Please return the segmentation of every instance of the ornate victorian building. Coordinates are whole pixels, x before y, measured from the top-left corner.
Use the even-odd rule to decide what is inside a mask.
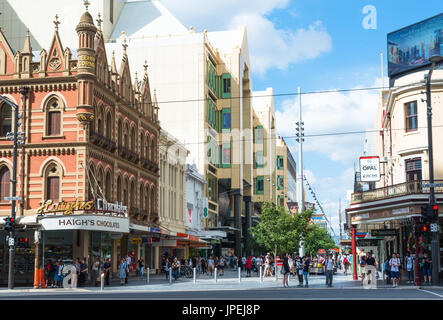
[[[118,259],[127,254],[144,258],[149,267],[158,258],[149,241],[139,239],[161,238],[158,214],[158,142],[160,131],[155,98],[151,96],[146,63],[143,78],[132,81],[125,43],[123,47],[123,57],[118,69],[115,57],[107,58],[99,17],[96,26],[91,15],[85,11],[77,26],[78,50],[64,48],[58,32],[59,21],[57,16],[51,46],[39,52],[32,52],[29,30],[22,52],[11,48],[2,32],[0,32],[0,95],[19,105],[22,117],[20,131],[24,132],[25,142],[19,151],[17,193],[23,197],[17,208],[17,235],[26,241],[16,250],[16,283],[28,283],[34,280],[34,267],[40,268],[48,259],[70,261],[76,258],[111,258],[116,272]],[[11,195],[12,159],[12,144],[4,136],[13,129],[13,110],[8,104],[0,104],[0,216],[10,216],[12,203],[4,198]],[[0,239],[0,279],[4,282],[7,277],[7,247],[3,230]]]

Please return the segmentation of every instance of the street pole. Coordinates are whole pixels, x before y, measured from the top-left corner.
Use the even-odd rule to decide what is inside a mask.
[[[429,206],[432,208],[435,203],[434,176],[433,153],[432,125],[432,114],[431,91],[431,79],[436,63],[443,61],[443,57],[439,56],[434,56],[429,59],[432,64],[429,73],[425,75],[426,85],[427,116],[428,134],[429,175],[430,191],[429,202]],[[439,237],[438,230],[433,230],[431,227],[432,242],[431,240],[432,256],[432,261],[433,265],[432,270],[432,285],[438,285],[439,281],[439,261],[440,263]],[[437,217],[437,225],[438,223],[438,215]]]
[[[298,213],[303,212],[304,208],[303,185],[303,181],[304,177],[303,172],[303,148],[304,124],[302,121],[302,108],[301,93],[301,89],[302,88],[298,87],[299,107],[299,119],[297,123],[297,142],[299,142],[298,163],[299,168],[299,172],[297,178],[297,189]],[[304,240],[302,236],[300,243],[299,254],[303,257],[305,253]]]
[[[353,280],[358,280],[357,269],[357,261],[356,242],[356,227],[355,225],[351,225],[352,231],[352,246],[353,264]]]

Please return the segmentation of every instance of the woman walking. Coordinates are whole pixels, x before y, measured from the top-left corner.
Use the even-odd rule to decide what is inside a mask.
[[[128,266],[126,260],[123,258],[121,258],[121,262],[119,267],[120,285],[124,285],[126,277],[126,275],[128,271]]]
[[[247,273],[247,277],[250,277],[251,275],[251,270],[252,260],[250,256],[249,256],[246,261],[245,266]]]
[[[282,272],[284,276],[283,279],[283,283],[284,287],[289,287],[288,279],[289,277],[290,272],[289,261],[288,253],[286,253],[284,258],[282,267],[283,271],[284,272]]]

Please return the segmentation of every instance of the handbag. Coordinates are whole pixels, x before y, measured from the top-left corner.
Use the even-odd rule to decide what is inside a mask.
[[[285,273],[283,266],[282,266],[280,270],[280,272],[283,276]]]

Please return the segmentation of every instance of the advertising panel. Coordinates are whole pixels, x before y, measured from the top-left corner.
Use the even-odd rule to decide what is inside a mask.
[[[373,157],[360,157],[360,176],[361,182],[369,182],[380,181],[380,162],[379,157],[375,156],[371,156]]]
[[[429,64],[429,58],[434,55],[443,55],[443,14],[441,14],[405,28],[388,34],[387,38],[388,46],[388,73],[389,77],[407,71]]]

